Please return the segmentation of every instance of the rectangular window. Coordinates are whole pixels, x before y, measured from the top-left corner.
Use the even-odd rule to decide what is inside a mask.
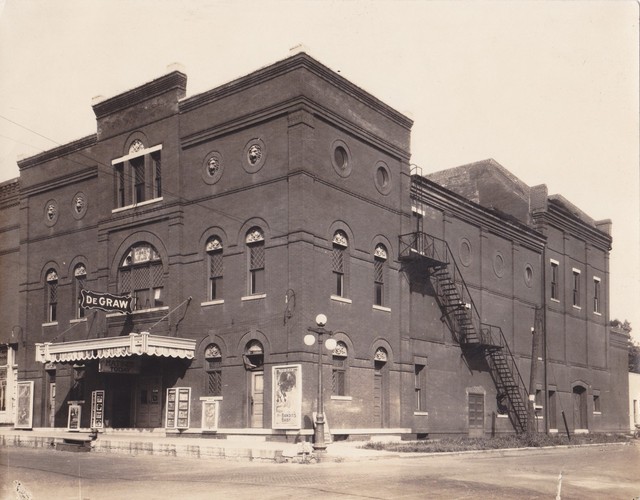
[[[593,411],[596,413],[600,413],[601,411],[600,402],[600,398],[599,394],[594,394],[593,397]]]
[[[342,396],[346,396],[346,371],[345,367],[346,359],[343,357],[333,356],[332,381],[332,391],[333,395]]]
[[[116,207],[124,207],[126,203],[125,192],[125,181],[124,164],[120,163],[115,166],[116,180]]]
[[[559,300],[559,263],[552,260],[551,263],[551,299]]]
[[[574,268],[572,273],[573,279],[573,291],[572,289],[573,305],[579,308],[580,304],[580,271]]]
[[[57,322],[57,292],[58,284],[57,280],[55,281],[50,281],[47,283],[48,291],[48,298],[47,321],[50,322]]]
[[[3,412],[7,410],[7,368],[0,368],[0,412]]]
[[[374,263],[374,304],[378,306],[384,306],[384,266],[385,260],[375,258]]]
[[[76,293],[75,291],[76,303],[76,319],[80,319],[85,317],[85,310],[81,307],[82,299],[81,294],[81,290],[84,289],[84,282],[85,276],[76,276],[75,283]]]
[[[208,384],[207,391],[209,396],[222,396],[222,374],[221,370],[218,369],[214,370],[208,371]]]
[[[333,270],[335,287],[334,289],[334,293],[336,296],[343,297],[345,296],[344,283],[344,249],[338,246],[334,245],[333,249],[332,258]]]
[[[414,367],[414,379],[415,401],[415,411],[426,411],[426,369],[425,365],[416,364]]]
[[[209,252],[210,266],[210,287],[209,300],[219,300],[223,298],[223,255],[222,251]]]
[[[600,309],[600,278],[595,277],[593,278],[594,282],[594,286],[593,305],[593,312],[598,314],[601,312]]]
[[[549,393],[549,429],[557,429],[557,395],[556,391],[550,390]]]
[[[265,265],[264,242],[254,244],[250,245],[250,275],[249,292],[251,295],[264,293],[265,287],[264,270],[265,272]]]
[[[162,197],[162,187],[161,164],[161,151],[156,152],[151,154],[151,158],[153,166],[154,182],[154,198],[158,198]]]
[[[134,204],[143,202],[146,200],[145,193],[145,161],[144,157],[139,157],[131,160],[130,162],[133,170],[134,178]]]

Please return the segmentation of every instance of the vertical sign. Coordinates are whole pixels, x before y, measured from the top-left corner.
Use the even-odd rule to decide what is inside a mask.
[[[218,427],[220,401],[210,398],[202,398],[202,431],[217,431]]]
[[[104,397],[105,391],[103,390],[92,391],[91,414],[91,428],[96,429],[102,429],[104,426],[103,422],[104,418]]]
[[[70,431],[79,431],[80,427],[81,415],[81,406],[77,404],[70,404],[69,407],[68,420],[68,424],[67,429]]]
[[[21,382],[17,382],[17,402],[16,411],[15,428],[30,429],[32,428],[33,414],[33,395],[34,381],[23,381]]]
[[[301,429],[301,403],[302,399],[301,374],[301,365],[287,365],[285,366],[275,366],[272,368],[273,374],[273,388],[272,392],[273,402],[272,406],[273,410],[272,427],[275,429]]]
[[[187,387],[179,387],[177,388],[171,388],[167,389],[167,402],[165,424],[165,428],[188,429],[190,424],[190,402],[191,388]]]

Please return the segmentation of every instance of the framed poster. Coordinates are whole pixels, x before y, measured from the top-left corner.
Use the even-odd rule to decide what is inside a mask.
[[[17,398],[15,428],[30,429],[32,428],[33,416],[33,395],[34,381],[23,381],[21,382],[17,382]]]
[[[69,404],[68,420],[68,424],[67,429],[70,431],[79,431],[80,428],[81,412],[82,409],[80,405],[74,404]]]
[[[92,391],[91,412],[91,428],[96,429],[102,429],[104,426],[104,399],[105,391],[103,390]]]
[[[301,413],[302,392],[301,381],[301,365],[287,365],[285,366],[273,366],[272,371],[273,391],[272,389],[273,404],[272,427],[275,429],[301,429]]]
[[[201,427],[203,431],[217,431],[218,427],[219,415],[220,401],[215,399],[209,398],[201,398],[202,402],[202,422]]]
[[[191,387],[179,387],[177,388],[171,388],[167,389],[167,401],[165,421],[165,428],[173,429],[188,429],[190,425],[190,405]]]

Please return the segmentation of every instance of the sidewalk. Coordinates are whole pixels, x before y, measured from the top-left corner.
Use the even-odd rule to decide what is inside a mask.
[[[342,441],[329,444],[325,454],[315,454],[310,443],[286,443],[260,440],[252,437],[232,438],[175,437],[153,432],[113,432],[99,433],[95,440],[91,440],[88,432],[69,432],[65,430],[45,428],[30,430],[16,430],[12,428],[0,428],[0,446],[11,446],[54,449],[67,449],[75,447],[68,444],[70,440],[77,442],[86,441],[86,446],[91,452],[134,455],[172,456],[187,458],[205,458],[284,463],[301,463],[359,461],[380,459],[398,456],[398,453],[364,449],[360,448],[364,441]],[[78,443],[77,448],[84,448]],[[85,448],[77,451],[87,451]]]

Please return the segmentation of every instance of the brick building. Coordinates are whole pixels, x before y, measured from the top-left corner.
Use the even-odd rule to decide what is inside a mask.
[[[608,328],[610,222],[596,222],[561,197],[547,195],[545,186],[528,187],[492,160],[425,176],[409,167],[411,120],[302,53],[202,94],[185,98],[187,77],[177,70],[118,96],[93,102],[98,132],[82,139],[20,161],[20,179],[0,185],[3,277],[2,307],[13,315],[2,318],[2,343],[17,363],[16,427],[165,428],[168,432],[266,435],[272,439],[311,434],[316,403],[318,352],[304,343],[318,313],[325,313],[336,346],[323,352],[324,403],[330,431],[334,436],[471,434],[476,435],[558,428],[563,409],[574,431],[620,430],[627,427],[626,340]],[[120,312],[131,297],[131,312]]]

